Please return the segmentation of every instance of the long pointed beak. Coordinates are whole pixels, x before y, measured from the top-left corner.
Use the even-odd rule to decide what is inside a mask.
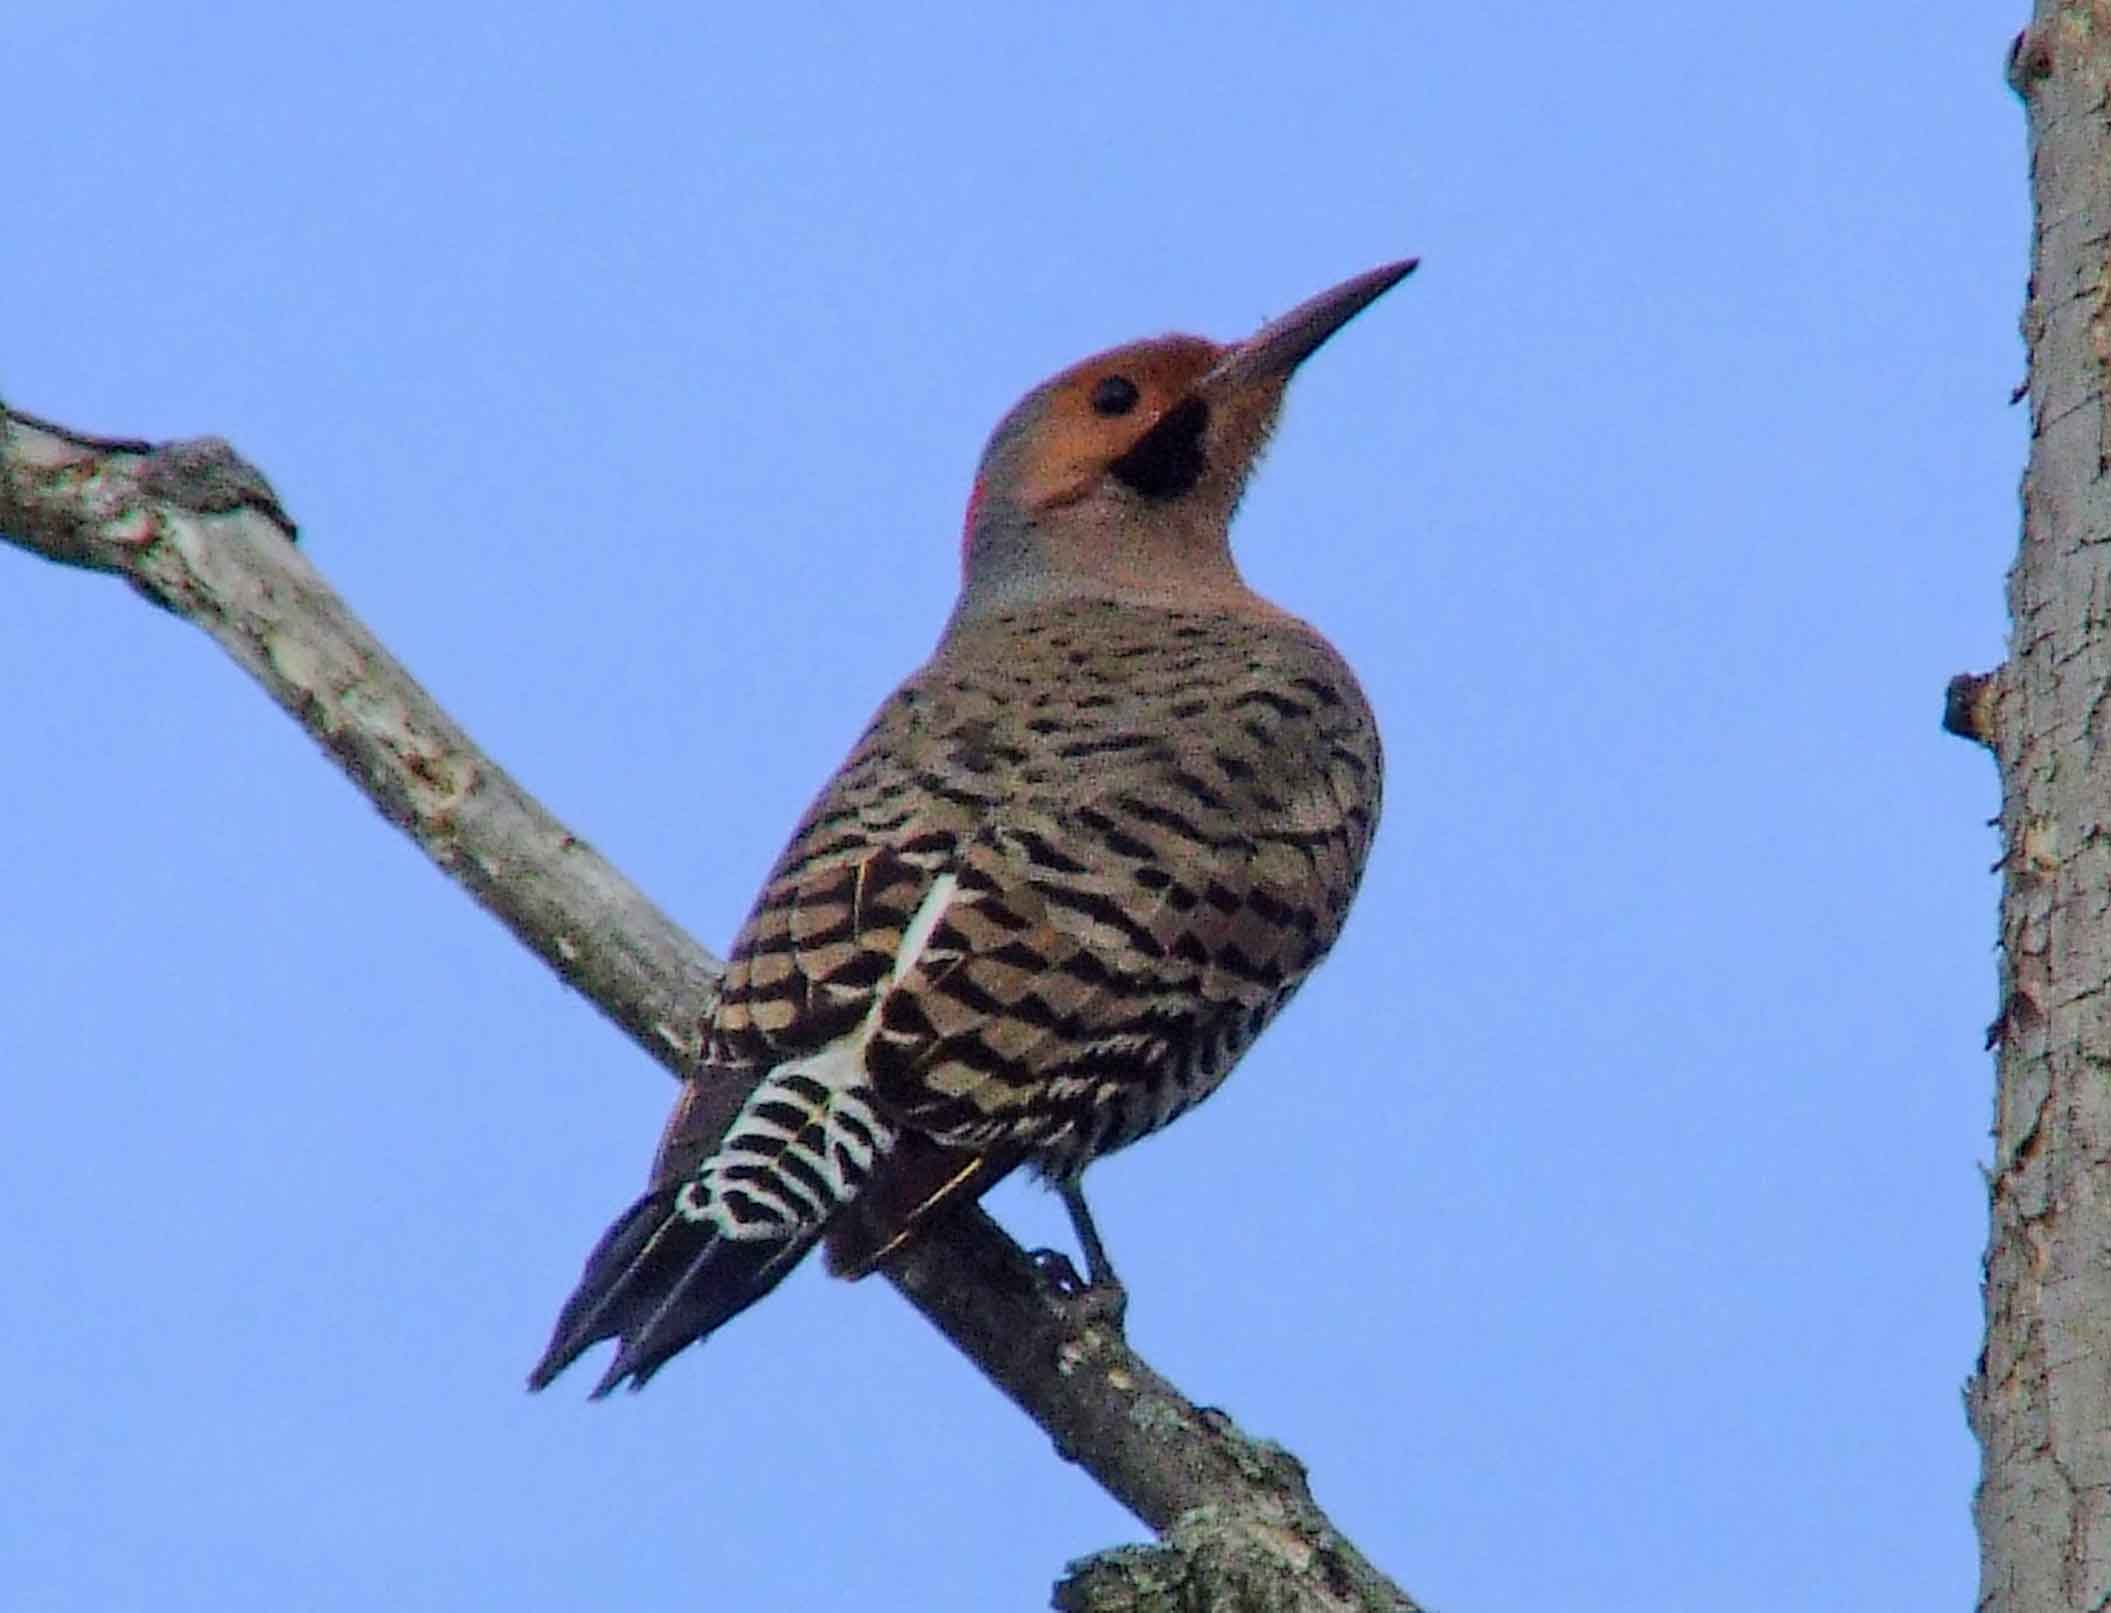
[[[1417,268],[1419,259],[1407,259],[1374,268],[1315,296],[1269,324],[1247,340],[1231,347],[1196,387],[1203,394],[1236,391],[1264,378],[1282,381],[1355,316]]]

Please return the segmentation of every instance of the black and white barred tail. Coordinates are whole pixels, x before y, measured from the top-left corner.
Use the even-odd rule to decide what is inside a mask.
[[[874,1167],[895,1145],[895,1131],[873,1111],[846,1046],[781,1066],[763,1081],[738,1114],[719,1147],[692,1175],[648,1191],[613,1224],[589,1257],[580,1281],[560,1316],[548,1348],[528,1379],[530,1389],[541,1390],[585,1351],[606,1338],[620,1339],[619,1352],[592,1394],[602,1397],[627,1380],[638,1389],[673,1355],[712,1332],[774,1288],[863,1189]]]

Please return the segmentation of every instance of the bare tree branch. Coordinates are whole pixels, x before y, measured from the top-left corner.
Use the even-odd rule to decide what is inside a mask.
[[[153,602],[198,625],[236,659],[433,862],[673,1074],[687,1075],[723,967],[615,869],[554,818],[472,743],[346,608],[295,546],[296,531],[264,479],[214,438],[166,444],[94,437],[0,407],[0,535],[57,563],[119,574]],[[1097,1610],[1247,1608],[1415,1612],[1416,1604],[1372,1567],[1313,1503],[1299,1462],[1180,1395],[1103,1322],[1078,1327],[1046,1299],[1030,1258],[979,1210],[934,1226],[887,1267],[887,1277],[1075,1462],[1161,1536],[1160,1546],[1120,1549],[1076,1565],[1057,1591],[1059,1607]]]
[[[206,439],[164,445],[93,438],[10,412],[0,462],[0,525],[18,545],[60,563],[119,574],[149,599],[199,626],[236,659],[436,865],[661,1062],[680,1075],[697,1048],[697,1023],[712,999],[721,965],[590,847],[573,835],[483,754],[358,621],[303,556],[269,486],[222,442]]]

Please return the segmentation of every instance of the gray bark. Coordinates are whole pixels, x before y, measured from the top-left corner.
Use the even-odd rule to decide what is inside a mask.
[[[723,966],[483,754],[362,626],[295,546],[296,531],[264,479],[212,439],[166,445],[92,437],[0,407],[0,535],[55,562],[119,574],[150,600],[199,626],[236,659],[436,865],[676,1077],[686,1076]],[[1243,1434],[1223,1413],[1197,1407],[1139,1358],[1109,1320],[1084,1321],[1049,1300],[1027,1256],[979,1210],[934,1226],[885,1268],[886,1276],[1077,1464],[1160,1535],[1157,1546],[1122,1548],[1073,1565],[1055,1590],[1062,1609],[1309,1610],[1313,1613],[1416,1613],[1416,1604],[1371,1565],[1313,1503],[1301,1465],[1286,1452]],[[694,1105],[684,1124],[712,1124]]]
[[[2024,536],[2008,581],[2012,631],[2008,661],[1994,673],[1953,683],[1947,725],[1992,749],[2001,779],[2002,888],[1996,1118],[1985,1278],[1987,1342],[1966,1396],[1984,1462],[1974,1510],[1982,1548],[1981,1608],[2002,1613],[2104,1607],[2111,1599],[2111,990],[2111,754],[2097,730],[2111,686],[2111,582],[2104,563],[2111,522],[2111,421],[2104,384],[2111,351],[2111,238],[2111,6],[2042,1],[2010,55],[2009,78],[2027,108],[2035,215],[2031,280],[2025,316],[2033,445],[2023,487]]]

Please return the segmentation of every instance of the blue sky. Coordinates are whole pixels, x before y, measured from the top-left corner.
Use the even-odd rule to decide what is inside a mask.
[[[1388,816],[1341,949],[1216,1100],[1092,1177],[1141,1350],[1190,1391],[1299,1451],[1336,1518],[1410,1590],[1446,1610],[1954,1606],[1974,1584],[1962,1385],[1976,1352],[1994,967],[1993,768],[1936,727],[1945,678],[1998,661],[2026,420],[2012,407],[2028,233],[2021,113],[1999,80],[2011,17],[1976,6],[1418,6],[878,10],[162,7],[81,2],[0,12],[11,142],[0,397],[91,430],[228,436],[274,479],[325,574],[491,752],[714,947],[724,945],[790,822],[950,605],[959,516],[982,437],[1020,391],[1087,351],[1172,328],[1231,338],[1348,273],[1409,253],[1425,266],[1308,367],[1237,533],[1253,581],[1330,632],[1364,677],[1389,743]],[[535,1399],[519,1387],[590,1242],[636,1188],[672,1090],[663,1076],[428,868],[203,638],[112,584],[0,550],[11,922],[1,928],[0,1270],[13,1323],[0,1333],[0,1601],[44,1610],[664,1606],[1036,1607],[1064,1559],[1138,1534],[886,1288],[807,1273],[636,1397],[588,1406],[584,1374]],[[1007,1187],[992,1206],[1030,1240],[1059,1235],[1052,1200]]]

